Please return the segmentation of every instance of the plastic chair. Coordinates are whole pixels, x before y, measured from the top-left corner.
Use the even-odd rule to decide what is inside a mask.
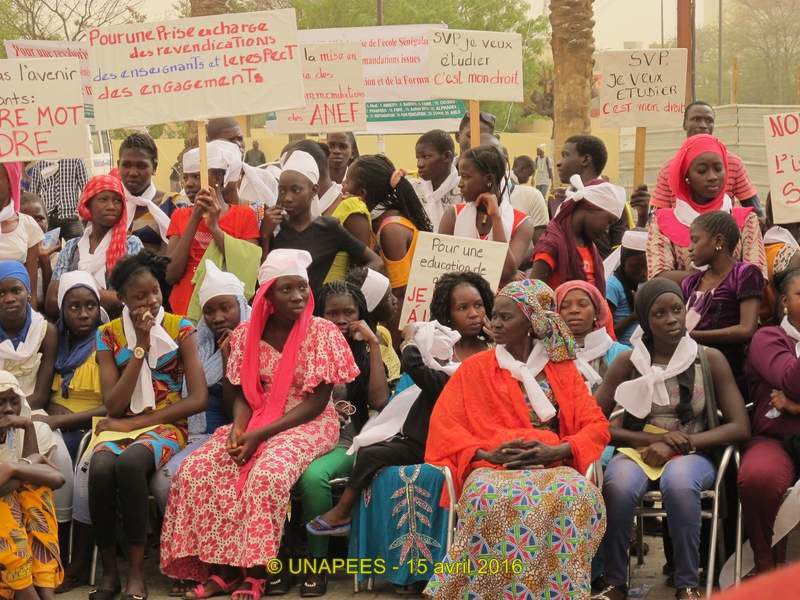
[[[88,431],[82,438],[79,444],[74,467],[74,474],[77,481],[78,471],[84,454],[88,446],[92,436],[92,432]],[[94,586],[96,575],[96,568],[98,549],[96,545],[93,548],[89,582],[90,586]],[[74,518],[70,524],[68,558],[71,564],[74,539]]]

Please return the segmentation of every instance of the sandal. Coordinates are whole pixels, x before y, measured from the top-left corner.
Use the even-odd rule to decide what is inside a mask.
[[[113,589],[107,589],[95,588],[89,592],[89,600],[114,600],[121,592],[121,583],[118,581],[116,587]]]
[[[340,525],[334,526],[328,523],[319,515],[306,525],[306,529],[310,534],[318,536],[340,536],[344,537],[350,534],[351,527],[351,522],[349,521]]]
[[[183,595],[184,600],[202,600],[222,595],[228,595],[242,583],[242,579],[238,577],[226,583],[219,575],[211,575],[204,583],[200,583],[190,590],[186,590]],[[220,590],[216,592],[208,593],[207,588],[209,582],[215,583]],[[190,591],[194,595],[186,596]]]
[[[251,600],[260,600],[263,594],[266,581],[265,579],[259,579],[252,577],[245,577],[239,586],[250,585],[250,589],[244,589],[240,587],[234,590],[231,594],[231,600],[245,600],[248,598]]]
[[[283,568],[280,572],[272,574],[270,579],[266,587],[265,596],[275,596],[288,594],[293,584],[295,583],[294,576],[284,569]]]
[[[180,598],[184,597],[185,593],[191,586],[192,581],[184,579],[176,579],[172,581],[172,585],[168,593],[168,597]]]
[[[146,591],[146,593],[142,595],[136,594],[123,594],[122,599],[123,600],[147,600],[148,598],[148,594]]]
[[[327,576],[323,573],[308,575],[303,582],[300,589],[300,597],[317,597],[324,596],[327,591]]]

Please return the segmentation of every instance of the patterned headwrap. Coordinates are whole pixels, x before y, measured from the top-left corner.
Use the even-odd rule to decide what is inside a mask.
[[[119,195],[122,201],[120,217],[113,228],[110,243],[106,255],[106,268],[109,273],[116,262],[127,254],[127,215],[125,207],[125,192],[121,180],[117,177],[110,175],[97,175],[88,180],[84,188],[78,204],[78,213],[81,219],[87,222],[91,222],[91,213],[89,207],[90,201],[101,192],[110,191]]]
[[[506,296],[515,302],[526,317],[530,320],[535,337],[543,342],[551,362],[558,362],[575,359],[575,341],[567,325],[556,311],[554,291],[542,281],[527,279],[510,283],[499,291],[498,296]]]

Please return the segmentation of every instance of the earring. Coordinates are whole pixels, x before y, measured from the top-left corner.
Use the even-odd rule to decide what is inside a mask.
[[[787,315],[788,313],[788,308],[786,307],[784,307],[784,315]]]
[[[715,251],[717,252],[721,252],[723,248],[722,248],[721,244],[717,244],[715,247]]]

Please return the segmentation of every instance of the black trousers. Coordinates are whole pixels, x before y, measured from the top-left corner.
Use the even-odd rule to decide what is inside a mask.
[[[424,462],[424,446],[416,441],[402,437],[397,437],[390,440],[378,443],[359,449],[353,470],[348,482],[348,487],[355,490],[360,491],[366,488],[380,469],[386,467],[418,464]]]

